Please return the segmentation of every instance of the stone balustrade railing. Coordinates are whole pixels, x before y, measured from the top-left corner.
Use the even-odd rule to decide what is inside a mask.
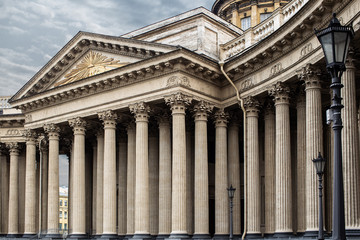
[[[0,109],[9,108],[11,108],[11,106],[8,102],[8,100],[12,97],[10,96],[5,96],[0,97]]]
[[[260,41],[268,36],[279,28],[300,10],[309,0],[293,0],[284,6],[276,10],[272,15],[272,16],[262,22],[256,26],[246,30],[243,35],[225,44],[221,45],[221,59],[227,59],[241,52],[245,49]]]

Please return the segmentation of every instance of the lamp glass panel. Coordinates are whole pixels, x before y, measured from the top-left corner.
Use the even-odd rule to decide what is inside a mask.
[[[333,45],[333,41],[331,32],[328,33],[323,35],[319,37],[319,39],[321,43],[324,53],[327,63],[328,64],[332,63],[334,62]]]
[[[348,32],[334,32],[334,40],[335,52],[336,62],[344,62],[344,57],[346,57],[346,52],[348,52],[344,50],[346,50],[348,41],[347,40]]]

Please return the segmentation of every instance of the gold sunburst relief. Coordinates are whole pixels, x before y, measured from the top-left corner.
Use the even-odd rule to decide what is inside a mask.
[[[122,63],[118,60],[114,60],[113,58],[108,58],[108,57],[96,52],[90,51],[75,68],[65,75],[65,78],[54,85],[55,87],[58,86],[63,85],[89,77],[95,75],[121,67],[126,65],[130,63]]]

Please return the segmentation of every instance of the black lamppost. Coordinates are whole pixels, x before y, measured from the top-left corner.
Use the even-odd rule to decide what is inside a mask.
[[[346,70],[345,66],[345,62],[347,55],[350,42],[354,35],[353,27],[349,26],[342,26],[336,17],[335,12],[331,21],[328,27],[322,30],[316,31],[315,29],[315,33],[319,40],[323,49],[327,66],[326,65],[328,71],[331,76],[332,80],[330,87],[333,91],[332,105],[331,105],[334,136],[334,165],[333,196],[333,239],[340,240],[346,240],[345,228],[344,201],[343,178],[342,169],[342,157],[341,134],[341,129],[343,128],[341,116],[341,109],[343,106],[341,103],[342,98],[341,97],[340,91],[343,86],[341,83],[342,72]]]
[[[322,195],[322,188],[323,190],[322,181],[322,177],[324,173],[325,165],[325,160],[321,155],[319,151],[319,157],[312,160],[315,166],[317,175],[318,175],[319,185],[319,228],[318,239],[320,240],[324,240],[323,227],[323,214]]]
[[[228,189],[227,187],[230,203],[230,234],[229,239],[232,240],[233,238],[233,203],[234,193],[236,189],[237,188],[233,188],[232,184]]]

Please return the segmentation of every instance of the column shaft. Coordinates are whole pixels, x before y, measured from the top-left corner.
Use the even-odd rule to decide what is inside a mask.
[[[272,104],[269,104],[266,109],[264,118],[265,130],[265,234],[273,234],[275,230],[275,197],[276,193],[275,188],[275,138],[276,134],[275,129],[275,116]]]
[[[158,120],[159,124],[159,235],[169,236],[171,231],[171,138],[170,125],[168,117],[164,116]]]
[[[103,190],[103,237],[109,236],[117,236],[116,221],[116,210],[117,206],[116,195],[117,189],[116,182],[116,123],[117,115],[113,112],[109,110],[101,113],[99,113],[99,118],[103,121],[104,127],[104,157]]]
[[[18,189],[19,179],[18,175],[19,167],[19,154],[18,143],[8,143],[7,146],[9,148],[10,154],[10,163],[9,186],[9,194],[8,227],[8,236],[10,237],[14,236],[16,237],[19,233],[19,215],[18,208],[19,200]]]
[[[35,140],[36,134],[30,130],[25,131],[26,141],[26,174],[25,179],[26,177],[25,185],[26,183],[25,192],[25,227],[24,234],[34,235],[37,231],[36,226],[36,218],[35,220],[36,212],[36,171],[35,167],[36,157],[36,149]]]
[[[221,109],[215,113],[215,153],[215,217],[215,235],[221,236],[229,234],[229,201],[227,189],[229,187],[228,182],[227,150],[227,121],[228,115]],[[241,189],[237,189],[234,191],[238,191]]]

